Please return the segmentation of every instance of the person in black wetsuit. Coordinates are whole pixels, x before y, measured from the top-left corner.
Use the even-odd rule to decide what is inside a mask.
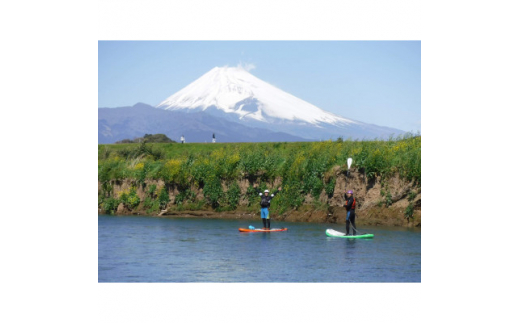
[[[261,216],[263,223],[263,230],[270,230],[270,219],[269,212],[270,202],[273,197],[283,188],[279,187],[277,192],[276,190],[273,194],[269,195],[269,191],[265,190],[263,194],[262,193],[257,187],[257,184],[254,184],[253,188],[254,187],[257,193],[261,198],[260,204],[261,208]]]
[[[353,235],[356,235],[357,230],[355,224],[355,215],[356,201],[354,197],[353,196],[353,192],[354,191],[350,190],[344,194],[344,195],[346,202],[344,206],[346,209],[347,214],[346,215],[346,235],[349,235],[350,227],[350,223],[352,224],[353,230]]]

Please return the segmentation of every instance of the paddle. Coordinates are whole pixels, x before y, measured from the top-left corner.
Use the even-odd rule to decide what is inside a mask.
[[[355,230],[356,233],[363,235],[367,234],[369,233],[363,232],[362,232],[356,229],[350,220],[349,218],[348,222],[349,221],[351,225],[353,230]]]

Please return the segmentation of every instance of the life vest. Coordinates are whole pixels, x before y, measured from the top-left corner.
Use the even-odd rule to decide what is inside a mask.
[[[351,209],[349,210],[355,210],[356,202],[355,198],[353,197],[352,196],[353,202],[351,206]],[[345,207],[347,207],[348,203],[348,198],[345,202],[344,208]]]

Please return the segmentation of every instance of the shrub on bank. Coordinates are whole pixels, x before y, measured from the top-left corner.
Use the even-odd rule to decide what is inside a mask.
[[[282,180],[283,191],[273,200],[272,209],[278,212],[300,207],[305,200],[305,196],[309,194],[317,201],[321,193],[325,192],[329,197],[334,194],[335,179],[331,172],[333,166],[340,166],[342,171],[346,170],[345,162],[348,157],[353,158],[353,167],[366,174],[369,179],[378,176],[386,177],[396,174],[419,185],[421,181],[421,137],[410,135],[387,140],[361,141],[343,140],[316,142],[274,143],[234,143],[212,144],[143,144],[98,145],[98,180],[102,185],[101,204],[106,205],[107,209],[112,209],[113,200],[107,201],[108,198],[119,199],[111,195],[111,181],[129,179],[141,186],[146,179],[162,179],[168,187],[176,187],[180,190],[175,202],[177,206],[197,205],[192,187],[203,188],[204,204],[218,210],[231,210],[236,208],[240,199],[240,189],[237,182],[244,179],[261,184],[260,188],[264,189],[278,177]],[[152,192],[143,202],[144,208],[164,208],[169,202],[168,189],[164,187],[158,192]],[[255,193],[251,186],[247,188],[246,197],[249,205],[257,201]],[[136,207],[136,198],[128,194],[124,199],[128,208]],[[384,204],[391,204],[387,196]],[[225,183],[227,189],[222,188]]]

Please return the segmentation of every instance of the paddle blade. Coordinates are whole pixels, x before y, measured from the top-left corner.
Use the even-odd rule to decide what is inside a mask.
[[[352,158],[348,158],[347,160],[347,164],[349,170],[350,169],[352,162]]]
[[[250,225],[249,228],[249,229],[254,230],[255,230],[255,227]]]

